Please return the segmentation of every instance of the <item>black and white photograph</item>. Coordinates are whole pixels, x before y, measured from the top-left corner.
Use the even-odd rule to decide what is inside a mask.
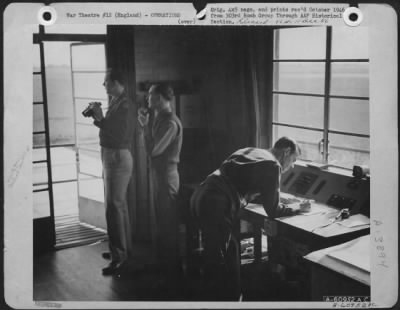
[[[332,6],[321,4],[215,4],[197,7],[192,4],[84,4],[60,3],[50,6],[28,4],[6,8],[4,35],[4,153],[5,299],[9,307],[105,308],[313,308],[394,306],[398,297],[398,237],[397,34],[396,12],[392,8],[369,4]],[[12,20],[13,9],[24,9],[26,24],[22,17]],[[394,39],[392,48],[381,45]],[[266,23],[272,15],[278,22]],[[16,88],[19,78],[25,88]],[[280,23],[278,19],[301,22]],[[387,291],[381,287],[384,278]]]

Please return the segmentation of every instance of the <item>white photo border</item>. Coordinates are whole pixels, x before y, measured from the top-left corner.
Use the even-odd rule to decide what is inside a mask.
[[[44,6],[38,3],[11,3],[4,12],[3,42],[4,50],[4,239],[4,276],[5,300],[9,306],[17,308],[29,308],[58,307],[75,309],[90,308],[104,309],[115,308],[295,308],[331,308],[333,304],[322,302],[272,302],[212,303],[200,302],[196,303],[118,302],[97,302],[51,301],[47,304],[36,303],[33,299],[32,240],[32,192],[32,57],[32,37],[38,26],[37,12]],[[390,5],[359,3],[359,8],[364,14],[362,24],[369,26],[370,76],[370,111],[371,151],[370,155],[371,187],[371,245],[370,249],[371,265],[371,300],[376,307],[391,307],[397,302],[398,296],[398,100],[398,24],[396,11]],[[57,12],[57,24],[132,24],[134,20],[129,18],[108,20],[104,18],[88,19],[79,19],[67,18],[65,12],[80,11],[100,12],[115,10],[149,12],[180,12],[183,20],[194,21],[194,25],[207,27],[208,19],[196,20],[196,12],[191,3],[55,3],[50,6]],[[150,25],[179,24],[177,19],[146,19],[142,17],[133,23]],[[303,3],[300,5],[325,6],[348,6],[348,4]],[[272,6],[273,4],[247,3],[242,6]],[[385,264],[388,267],[382,266],[382,250],[376,247],[384,245]],[[229,6],[229,3],[219,4],[208,4],[207,8]],[[328,21],[327,25],[336,25],[344,21],[336,19]],[[298,5],[293,3],[279,3],[280,6],[292,7]],[[384,240],[383,244],[378,244],[378,240]]]

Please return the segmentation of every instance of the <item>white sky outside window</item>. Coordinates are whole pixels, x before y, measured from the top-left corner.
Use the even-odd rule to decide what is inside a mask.
[[[362,27],[332,27],[332,59],[369,59],[368,44],[368,27]]]
[[[303,27],[301,28],[279,29],[279,37],[277,49],[275,52],[274,59],[325,59],[326,51],[325,45],[326,41],[326,27]]]
[[[368,59],[368,27],[332,27],[332,41],[331,60],[363,60],[363,62],[352,61],[348,62],[331,62],[330,91],[329,95],[340,96],[352,96],[368,98],[369,94],[369,63],[364,61]],[[275,30],[274,60],[323,60],[326,56],[326,27],[304,27]],[[325,62],[279,62],[274,62],[274,77],[273,90],[282,92],[323,95],[325,90]],[[274,94],[273,122],[315,128],[323,128],[323,98],[307,96]],[[364,100],[345,98],[329,98],[329,130],[333,130],[358,134],[369,135],[369,99]],[[329,143],[330,147],[328,161],[330,163],[350,168],[355,164],[369,164],[369,138],[329,133]],[[323,158],[319,152],[318,144],[322,138],[322,133],[304,129],[273,126],[274,141],[283,135],[289,135],[300,141],[303,150],[301,158],[321,162]]]
[[[75,143],[73,117],[73,106],[71,72],[71,63],[70,46],[72,42],[60,42],[44,42],[44,51],[46,71],[46,80],[48,103],[50,138],[52,145],[67,145]],[[104,45],[97,45],[97,50],[94,45],[80,50],[80,59],[86,59],[85,63],[80,62],[77,66],[82,70],[97,70],[99,75],[98,79],[90,84],[82,81],[82,85],[86,88],[86,92],[96,92],[97,97],[107,98],[103,85],[105,66],[105,60]],[[76,180],[76,160],[75,151],[68,147],[52,148],[51,152],[53,181]],[[77,191],[76,182],[68,183],[53,184],[56,216],[71,211],[71,205],[75,207],[73,211],[77,212]],[[45,33],[80,34],[106,34],[106,25],[55,25],[45,27]],[[35,218],[49,215],[49,199],[47,191],[34,194],[34,214]],[[43,107],[39,105],[33,105],[33,131],[44,131],[44,122]],[[47,183],[46,164],[33,166],[34,183]],[[33,101],[43,101],[40,75],[33,75]],[[40,72],[40,53],[38,44],[32,44],[33,62],[33,72]],[[44,148],[35,148],[32,155],[37,161],[45,158]],[[84,134],[89,138],[98,136],[98,129],[93,126],[88,126]],[[34,136],[34,147],[44,145],[44,135]],[[87,105],[87,99],[77,112],[81,112]],[[40,188],[36,185],[35,189]],[[99,73],[101,68],[103,72]],[[98,171],[102,172],[100,167]]]

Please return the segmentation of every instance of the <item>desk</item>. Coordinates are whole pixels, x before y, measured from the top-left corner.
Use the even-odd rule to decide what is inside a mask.
[[[241,211],[240,218],[253,224],[254,229],[255,247],[254,251],[256,260],[261,259],[261,239],[262,229],[264,228],[268,236],[274,237],[277,236],[284,236],[304,244],[309,248],[308,252],[342,243],[355,238],[369,233],[369,218],[360,214],[353,215],[349,218],[345,220],[332,223],[330,221],[338,214],[339,210],[323,204],[317,203],[313,203],[311,212],[294,216],[273,219],[269,219],[262,205],[249,203],[248,206]]]
[[[370,266],[369,255],[370,235],[366,235],[342,244],[320,250],[310,253],[303,258],[310,264],[311,270],[311,296],[312,300],[319,301],[323,300],[324,296],[370,296]]]
[[[350,216],[350,218],[339,222],[330,223],[330,220],[338,214],[339,210],[323,204],[313,203],[312,210],[309,215],[301,214],[289,217],[285,217],[273,219],[269,219],[262,205],[256,204],[250,204],[241,211],[240,218],[246,220],[253,224],[254,236],[254,249],[255,261],[261,261],[261,246],[262,230],[265,229],[268,239],[268,260],[271,267],[279,265],[283,266],[285,271],[282,276],[284,280],[292,283],[296,283],[299,294],[306,301],[311,299],[318,293],[312,290],[312,282],[316,280],[312,276],[309,265],[305,261],[304,256],[314,251],[340,244],[364,235],[369,234],[369,218],[360,214]],[[360,289],[359,292],[365,292],[365,289]],[[358,291],[352,288],[348,291]],[[325,285],[326,281],[319,281]],[[351,224],[360,224],[353,227]],[[322,273],[313,273],[318,276]]]

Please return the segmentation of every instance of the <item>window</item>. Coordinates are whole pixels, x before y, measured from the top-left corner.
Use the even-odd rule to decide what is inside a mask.
[[[310,27],[278,29],[274,31],[273,108],[273,141],[284,135],[291,136],[299,142],[302,150],[301,159],[324,163],[350,168],[354,165],[369,165],[369,71],[368,48],[368,29],[364,27]]]
[[[103,193],[101,177],[101,164],[99,152],[99,145],[98,140],[91,151],[82,151],[81,145],[77,146],[77,136],[81,140],[98,139],[98,130],[93,124],[87,125],[90,120],[83,117],[80,113],[87,105],[92,100],[107,102],[107,96],[102,85],[106,68],[104,43],[106,38],[106,25],[101,25],[53,25],[45,28],[45,35],[52,32],[53,36],[44,36],[42,44],[42,60],[40,53],[40,44],[33,44],[33,163],[32,167],[33,185],[33,210],[35,219],[54,215],[55,217],[76,215],[83,204],[89,199],[101,201]],[[100,175],[89,184],[86,177],[83,183],[82,172]],[[46,128],[44,121],[48,121],[49,143],[49,155],[47,152],[44,132]],[[47,117],[44,111],[43,102],[46,98]],[[101,42],[96,44],[90,44],[90,42]],[[80,40],[89,41],[83,44]],[[45,74],[41,76],[42,68]],[[93,93],[99,97],[93,98]],[[42,93],[46,90],[46,96]],[[44,68],[41,67],[43,61]]]

